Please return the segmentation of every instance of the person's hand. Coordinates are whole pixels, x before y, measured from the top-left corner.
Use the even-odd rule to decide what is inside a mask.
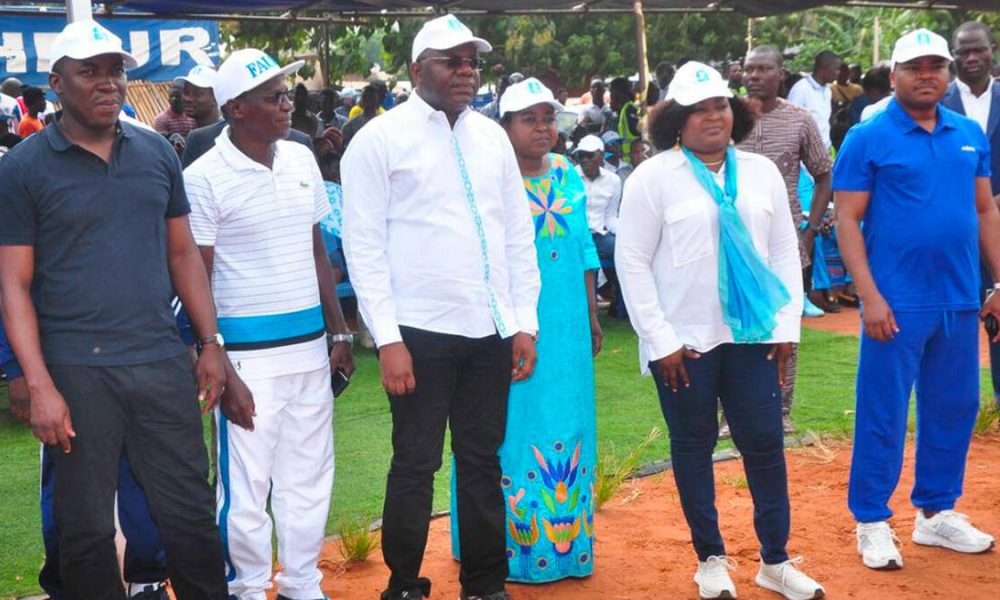
[[[252,393],[248,387],[239,376],[234,374],[227,379],[227,384],[220,394],[221,398],[220,409],[229,421],[249,431],[254,431],[253,419],[256,415],[255,410],[255,404]]]
[[[776,360],[777,373],[779,386],[784,386],[785,382],[785,367],[792,354],[793,348],[793,344],[789,342],[781,342],[773,345],[767,356],[768,361]]]
[[[514,335],[512,346],[513,350],[512,355],[512,381],[520,381],[526,379],[533,373],[537,360],[537,356],[534,338],[527,333],[521,332]]]
[[[8,381],[8,391],[11,414],[21,423],[27,427],[31,427],[30,402],[30,396],[25,376],[20,376]]]
[[[207,344],[203,348],[195,364],[195,373],[199,390],[198,399],[202,406],[202,414],[207,413],[215,407],[226,386],[226,376],[224,364],[223,350],[214,344]]]
[[[403,342],[397,342],[383,346],[379,350],[379,363],[383,386],[387,393],[394,396],[402,396],[414,392],[416,384],[413,369],[412,358],[408,350]]]
[[[812,257],[814,252],[816,233],[813,229],[809,228],[803,231],[802,240],[804,250],[807,256]]]
[[[72,425],[70,412],[64,399],[54,385],[50,384],[38,389],[31,394],[30,409],[30,423],[34,436],[45,445],[53,446],[60,445],[65,453],[71,453],[71,439],[77,437]]]
[[[991,315],[999,321],[1000,321],[1000,293],[992,292],[986,299],[980,312],[980,318],[984,320],[987,315]],[[990,340],[995,343],[1000,342],[1000,332],[999,334]]]
[[[681,383],[685,388],[689,388],[691,384],[684,363],[685,359],[695,360],[701,358],[700,354],[683,346],[682,348],[671,354],[657,361],[661,371],[661,375],[666,381],[673,392],[677,393]]]
[[[354,363],[351,343],[346,342],[337,342],[333,344],[330,355],[331,373],[340,370],[349,377],[352,375],[356,368]]]
[[[590,319],[590,323],[592,346],[592,352],[593,356],[597,356],[600,352],[603,346],[604,335],[598,319],[595,316]]]
[[[862,315],[865,332],[869,337],[878,341],[889,341],[900,331],[896,323],[892,310],[880,294],[876,294],[874,298],[862,300]]]

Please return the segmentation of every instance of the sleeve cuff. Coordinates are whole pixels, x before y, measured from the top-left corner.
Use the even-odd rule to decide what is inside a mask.
[[[394,321],[379,323],[369,325],[376,347],[380,348],[387,345],[403,341],[398,324]]]
[[[684,344],[669,325],[665,324],[652,335],[641,340],[646,349],[647,357],[649,361],[656,361],[670,355],[684,347]]]
[[[801,335],[801,316],[802,308],[800,302],[797,306],[787,307],[777,314],[777,323],[775,328],[772,332],[771,338],[773,343],[786,342],[799,343]]]
[[[517,321],[517,330],[525,332],[539,332],[539,326],[536,308],[515,308],[515,317]]]

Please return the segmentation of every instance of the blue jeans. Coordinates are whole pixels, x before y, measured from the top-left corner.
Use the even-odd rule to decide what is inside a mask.
[[[782,404],[775,362],[767,360],[770,344],[723,344],[704,354],[698,360],[684,360],[691,384],[689,388],[681,386],[675,394],[661,375],[658,363],[650,363],[670,437],[672,466],[684,514],[692,533],[692,540],[699,560],[727,554],[718,526],[712,456],[718,438],[717,401],[721,402],[736,446],[743,456],[744,470],[754,503],[754,526],[761,545],[761,558],[767,564],[777,564],[788,560],[786,546],[790,528],[790,516],[782,426]]]
[[[124,562],[124,578],[127,583],[158,583],[166,580],[165,554],[161,544],[159,530],[153,521],[144,492],[133,476],[127,458],[123,455],[119,463],[117,497],[118,515],[123,534],[127,540]],[[54,466],[49,447],[43,446],[41,459],[40,502],[45,559],[39,578],[39,584],[52,600],[61,600],[65,594],[60,574],[59,543],[52,503],[52,498],[55,476]]]
[[[978,321],[977,311],[894,312],[900,330],[891,341],[879,342],[862,333],[857,378],[855,432],[848,493],[848,505],[856,520],[865,523],[887,520],[892,514],[888,503],[898,483],[902,467],[911,393],[916,387],[916,442],[915,481],[911,496],[912,505],[925,510],[951,510],[961,495],[967,454],[979,406]]]

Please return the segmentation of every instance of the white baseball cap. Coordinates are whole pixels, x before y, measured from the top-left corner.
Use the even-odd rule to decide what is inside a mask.
[[[469,28],[453,15],[449,14],[426,22],[414,38],[411,58],[414,63],[426,49],[445,50],[473,42],[479,52],[490,52],[493,48],[488,41],[474,36]]]
[[[269,55],[257,49],[243,49],[232,53],[222,64],[219,68],[214,79],[213,91],[218,105],[222,107],[229,101],[277,77],[285,77],[298,71],[304,64],[305,60],[298,60],[286,66],[282,67]]]
[[[122,39],[92,19],[87,19],[73,22],[66,25],[63,29],[54,39],[50,48],[50,65],[55,66],[61,59],[66,57],[77,60],[82,60],[105,54],[119,54],[123,59],[126,68],[135,68],[139,62],[129,53],[123,49]]]
[[[173,80],[176,82],[185,82],[190,84],[195,87],[202,88],[213,88],[215,84],[215,78],[218,74],[211,66],[199,64],[192,68],[186,75],[177,77]]]
[[[921,28],[903,35],[896,41],[891,58],[893,67],[898,63],[904,63],[925,56],[936,56],[952,61],[954,57],[950,54],[948,43],[945,38],[925,28]]]
[[[706,99],[719,97],[730,98],[734,95],[719,72],[713,68],[703,63],[690,61],[678,69],[667,91],[666,100],[672,100],[683,106],[691,106]]]
[[[586,152],[599,152],[603,153],[605,149],[604,143],[599,136],[591,134],[582,138],[574,150],[575,153],[581,151]]]
[[[501,97],[499,105],[499,110],[501,117],[508,113],[517,112],[539,104],[546,104],[550,106],[557,112],[563,111],[564,107],[555,99],[551,90],[535,78],[529,78],[509,86]]]

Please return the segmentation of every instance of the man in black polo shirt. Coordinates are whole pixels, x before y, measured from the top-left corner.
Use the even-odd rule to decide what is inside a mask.
[[[163,137],[117,120],[128,88],[124,68],[136,65],[135,59],[121,49],[121,40],[92,20],[70,23],[53,41],[50,86],[61,98],[64,113],[58,122],[7,154],[0,167],[0,298],[8,335],[30,390],[32,432],[51,449],[56,468],[54,511],[60,539],[61,573],[69,600],[122,600],[125,596],[117,566],[113,509],[119,457],[126,450],[136,477],[145,490],[154,519],[161,528],[169,575],[178,599],[226,599],[226,585],[219,534],[214,519],[214,495],[207,481],[208,464],[197,401],[211,407],[225,384],[222,347],[207,278],[187,221],[188,208],[178,159]],[[194,375],[169,307],[174,289],[184,302],[203,347]]]

